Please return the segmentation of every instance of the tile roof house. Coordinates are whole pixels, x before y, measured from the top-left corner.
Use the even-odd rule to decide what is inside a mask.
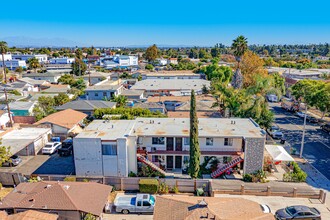
[[[238,219],[243,220],[273,220],[274,218],[271,213],[265,214],[258,203],[249,200],[237,198],[224,198],[208,197],[204,198],[200,197],[176,196],[157,196],[156,200],[156,204],[154,212],[154,220],[197,220],[201,219],[218,220],[234,220]]]
[[[92,115],[94,114],[94,110],[100,108],[116,108],[116,102],[105,101],[95,100],[75,100],[77,101],[72,101],[64,104],[56,108],[56,109],[60,111],[62,110],[71,109],[84,113],[88,115]]]
[[[112,190],[111,186],[90,182],[71,182],[41,181],[43,182],[29,183],[22,183],[17,186],[16,189],[3,198],[0,204],[0,209],[2,210],[18,212],[27,210],[46,211],[50,213],[57,213],[60,219],[83,219],[87,214],[91,214],[96,217],[99,217],[102,213],[105,206],[108,202],[108,197]]]
[[[83,125],[83,121],[87,116],[88,115],[81,112],[70,109],[65,109],[67,110],[60,111],[52,114],[46,117],[35,123],[36,125],[41,124],[47,124],[51,125],[52,129],[52,132],[54,136],[59,136],[65,139],[68,135],[75,134],[79,133],[82,129],[81,128],[82,123]]]
[[[58,219],[58,215],[54,214],[50,214],[48,213],[31,210],[27,210],[29,211],[20,212],[16,214],[8,215],[5,211],[1,211],[0,214],[0,219],[3,220],[56,220]]]

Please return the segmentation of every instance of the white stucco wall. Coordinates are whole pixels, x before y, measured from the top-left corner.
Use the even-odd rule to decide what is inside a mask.
[[[103,174],[102,158],[101,139],[97,138],[74,138],[73,141],[74,157],[76,173],[77,176],[102,176]]]

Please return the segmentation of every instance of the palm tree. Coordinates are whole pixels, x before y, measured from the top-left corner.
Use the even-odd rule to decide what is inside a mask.
[[[124,107],[127,101],[127,97],[120,95],[116,96],[113,96],[111,100],[111,101],[116,102],[116,106],[119,107]]]
[[[36,71],[39,66],[40,68],[39,60],[37,58],[33,57],[34,58],[29,59],[29,66],[33,69],[34,69],[36,73],[38,71]]]
[[[3,69],[3,73],[4,81],[6,84],[7,80],[6,73],[6,69],[4,55],[8,50],[8,47],[6,42],[4,41],[0,41],[0,51],[2,55]]]
[[[246,39],[243,35],[239,36],[235,39],[233,40],[232,47],[235,56],[238,63],[237,69],[236,70],[233,76],[232,82],[232,86],[237,89],[242,87],[243,83],[243,77],[240,70],[240,65],[241,59],[244,54],[247,50],[248,49],[247,42],[247,37]]]

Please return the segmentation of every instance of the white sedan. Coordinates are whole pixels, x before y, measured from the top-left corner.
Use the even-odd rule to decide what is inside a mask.
[[[296,115],[301,118],[304,118],[305,117],[305,113],[301,112],[297,112]]]
[[[61,146],[61,143],[59,142],[50,142],[48,143],[43,147],[42,152],[44,154],[52,154],[56,152]]]

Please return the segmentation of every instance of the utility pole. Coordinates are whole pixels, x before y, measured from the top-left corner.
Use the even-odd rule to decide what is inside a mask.
[[[303,132],[301,144],[300,154],[300,158],[304,157],[303,156],[304,143],[305,135],[306,122],[307,114],[307,105],[305,102],[305,112],[304,119]]]
[[[5,97],[7,108],[8,114],[10,121],[10,127],[14,126],[13,125],[12,118],[10,111],[9,102],[8,101],[7,92],[5,88],[4,89]]]

